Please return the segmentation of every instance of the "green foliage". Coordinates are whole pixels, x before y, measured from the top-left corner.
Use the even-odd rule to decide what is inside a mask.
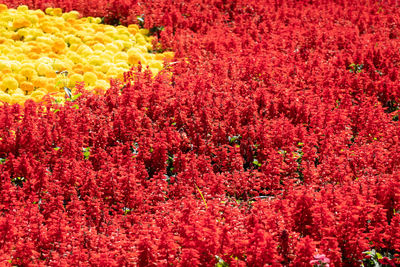
[[[257,167],[261,167],[262,163],[261,163],[255,158],[252,163],[254,164],[252,165],[255,165]]]
[[[229,267],[229,266],[222,258],[217,255],[215,255],[215,257],[217,261],[217,264],[216,262],[215,267]]]
[[[70,97],[65,101],[69,101],[73,102],[79,98],[82,94],[83,93],[79,93],[75,95],[72,95],[71,93]]]
[[[353,63],[349,65],[348,68],[351,73],[358,73],[362,72],[362,71],[364,67],[364,65],[362,64],[357,64]]]
[[[230,135],[228,138],[228,140],[230,144],[240,144],[240,141],[242,137],[240,136],[242,135],[235,135],[231,137]]]
[[[85,159],[89,159],[90,155],[90,147],[85,147],[87,148],[83,148],[83,154]]]

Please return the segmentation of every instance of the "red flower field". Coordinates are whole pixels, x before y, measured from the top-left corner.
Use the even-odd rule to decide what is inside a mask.
[[[313,1],[193,0],[183,1],[161,0],[98,0],[94,1],[8,0],[4,2],[11,9],[23,4],[33,8],[59,7],[65,11],[76,10],[85,16],[103,17],[105,23],[127,25],[134,22],[151,31],[157,42],[157,51],[175,51],[175,58],[155,77],[138,67],[124,74],[124,81],[114,80],[105,95],[86,93],[83,83],[78,86],[82,96],[62,104],[50,101],[39,103],[28,100],[24,105],[4,103],[0,108],[0,266],[347,266],[394,266],[400,263],[400,76],[400,7],[398,1]]]

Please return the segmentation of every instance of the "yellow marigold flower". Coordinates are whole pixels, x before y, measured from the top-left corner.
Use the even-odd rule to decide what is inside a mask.
[[[128,59],[128,54],[124,52],[119,52],[115,54],[113,58],[113,62],[116,63],[120,62],[121,61],[126,62]]]
[[[23,12],[24,12],[24,13],[28,11],[28,6],[24,5],[20,5],[22,6],[18,6],[17,9],[18,11]]]
[[[163,68],[163,64],[162,61],[157,60],[153,60],[149,62],[149,66],[150,68],[154,68],[160,70]]]
[[[47,79],[47,82],[45,86],[44,87],[47,91],[51,93],[58,92],[59,92],[59,88],[60,89],[56,82],[56,78],[50,78],[52,79]]]
[[[18,88],[14,90],[13,89],[12,94],[20,94],[25,95],[25,92],[20,88]]]
[[[140,61],[142,65],[146,65],[147,61],[141,54],[134,54],[128,57],[128,63],[132,65],[137,65]]]
[[[126,61],[121,61],[115,64],[116,67],[128,70],[130,69],[130,67]]]
[[[106,80],[107,78],[106,74],[104,73],[100,70],[101,71],[94,71],[94,72],[98,78],[99,79]]]
[[[14,20],[13,24],[13,28],[17,29],[31,26],[31,22],[27,19],[23,17],[18,17]]]
[[[26,17],[32,24],[34,24],[38,23],[39,19],[39,18],[36,14],[32,14]]]
[[[128,31],[133,35],[135,35],[139,30],[139,26],[135,24],[132,24],[128,26]]]
[[[4,12],[8,10],[8,7],[4,4],[0,4],[0,12]]]
[[[136,43],[140,45],[142,45],[146,44],[146,38],[139,32],[135,34]]]
[[[94,66],[92,65],[86,65],[88,64],[84,65],[82,69],[83,69],[84,72],[93,72],[94,70]]]
[[[109,89],[107,88],[111,85],[108,82],[102,79],[101,81],[100,79],[96,81],[94,86],[96,87],[94,88]]]
[[[56,78],[57,76],[56,72],[53,70],[49,70],[51,71],[46,72],[45,77],[49,79],[52,78]]]
[[[83,79],[85,83],[85,84],[90,85],[94,84],[96,82],[97,78],[96,74],[92,72],[87,72],[83,74]]]
[[[32,79],[32,84],[33,84],[35,88],[42,88],[46,87],[47,81],[48,80],[44,77],[36,77]]]
[[[30,96],[34,101],[39,102],[46,94],[43,90],[43,89],[41,90],[36,90],[33,92],[32,93]]]
[[[105,59],[100,57],[101,56],[89,56],[88,59],[88,63],[95,66],[100,66],[105,63],[106,60]]]
[[[1,102],[5,102],[10,103],[11,101],[11,96],[8,94],[1,91],[0,92],[0,100]]]
[[[110,68],[115,66],[114,65],[113,63],[104,63],[103,65],[102,63],[101,70],[103,73],[107,73]]]
[[[33,83],[32,83],[28,81],[24,81],[20,83],[20,88],[24,91],[26,91],[30,92],[34,90],[34,86]]]
[[[35,10],[31,13],[35,15],[39,18],[39,19],[44,17],[45,15],[45,14],[42,10],[38,9],[36,10]]]
[[[40,58],[40,57],[39,53],[34,52],[30,52],[30,54],[29,52],[27,56],[29,56],[27,57],[33,60],[35,60],[39,58]]]
[[[60,8],[54,8],[52,11],[52,15],[55,16],[61,16],[62,14],[62,9]]]
[[[1,72],[4,74],[8,74],[12,73],[12,69],[10,68],[4,68],[4,70],[3,68]]]
[[[24,95],[22,94],[18,94],[14,93],[16,94],[11,95],[11,104],[14,104],[19,103],[17,104],[23,105],[27,99],[28,98]]]
[[[18,73],[13,73],[13,77],[17,80],[19,85],[22,83],[20,82],[26,81],[26,77]]]
[[[22,68],[19,73],[27,78],[27,80],[31,80],[33,77],[37,76],[37,74],[33,67],[22,67]]]
[[[42,76],[45,76],[48,72],[52,71],[52,70],[51,66],[45,63],[39,63],[36,69],[38,74]]]
[[[18,88],[18,82],[14,77],[10,76],[6,76],[2,81],[0,87],[2,91],[10,90],[14,90]]]
[[[172,59],[174,56],[174,52],[165,52],[161,55],[165,55],[163,56],[167,59]]]
[[[76,74],[72,74],[69,78],[69,87],[74,87],[77,82],[81,82],[84,81],[83,78],[84,77],[80,74],[74,73]]]
[[[92,46],[93,50],[99,51],[103,51],[105,50],[105,46],[104,45],[100,43],[97,43]]]
[[[83,45],[80,45],[76,52],[82,56],[86,57],[92,54],[93,54],[93,50],[88,46],[85,44],[81,44]]]
[[[72,70],[74,73],[83,74],[83,64],[79,63],[75,65],[72,67]]]
[[[2,71],[4,69],[11,69],[11,65],[10,62],[6,61],[0,61],[0,71]]]
[[[54,8],[49,7],[45,9],[45,13],[49,15],[52,15],[53,9]]]
[[[116,53],[120,51],[119,47],[116,45],[112,43],[107,44],[105,46],[106,50],[111,52]]]
[[[54,52],[59,52],[65,49],[66,47],[66,43],[61,39],[56,39],[54,42],[53,46],[52,47]]]
[[[150,68],[152,67],[149,68],[152,73],[153,76],[156,76],[158,74],[159,70],[160,69],[154,68]]]

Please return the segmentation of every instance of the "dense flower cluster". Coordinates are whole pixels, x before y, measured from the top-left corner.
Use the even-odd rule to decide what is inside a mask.
[[[23,104],[28,98],[39,102],[49,92],[53,97],[64,97],[64,86],[73,89],[77,82],[84,82],[87,91],[103,92],[110,87],[109,78],[122,78],[124,72],[137,65],[149,66],[150,71],[155,75],[163,68],[164,59],[172,56],[172,52],[158,53],[148,53],[153,50],[152,36],[148,36],[149,30],[139,28],[138,24],[132,24],[127,27],[120,25],[116,27],[109,25],[100,24],[101,18],[81,18],[77,11],[62,13],[61,8],[47,8],[44,12],[40,10],[29,10],[26,5],[22,5],[15,9],[8,9],[6,5],[0,4],[0,96],[0,101]]]
[[[174,63],[155,77],[140,67],[124,74],[124,82],[113,81],[105,95],[86,94],[81,83],[76,90],[83,93],[62,105],[55,103],[40,105],[30,100],[23,106],[5,104],[0,111],[0,264],[67,266],[89,265],[102,266],[199,266],[311,266],[357,266],[376,263],[394,266],[400,262],[400,127],[398,119],[400,46],[400,9],[396,1],[311,1],[195,0],[185,1],[157,0],[71,1],[55,1],[67,11],[74,9],[86,15],[103,17],[110,22],[135,23],[150,29],[161,45],[158,49],[169,49],[176,52]],[[50,1],[23,1],[31,8],[48,8]],[[7,4],[18,6],[21,1],[9,0]]]

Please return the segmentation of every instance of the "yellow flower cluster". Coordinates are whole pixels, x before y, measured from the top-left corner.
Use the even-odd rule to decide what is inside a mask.
[[[60,8],[47,8],[44,12],[40,10],[29,10],[27,6],[22,5],[15,9],[9,9],[6,5],[0,4],[0,102],[17,103],[23,104],[28,98],[39,102],[47,93],[59,99],[64,97],[64,86],[73,89],[77,82],[84,82],[86,91],[102,92],[108,88],[110,78],[122,78],[124,73],[140,62],[144,66],[148,66],[151,72],[155,75],[163,68],[164,59],[169,59],[174,56],[173,52],[166,52],[158,54],[151,53],[153,37],[148,36],[149,32],[147,29],[139,29],[138,25],[120,26],[115,26],[100,24],[102,19],[90,17],[80,18],[79,12],[73,11],[64,14]]]

